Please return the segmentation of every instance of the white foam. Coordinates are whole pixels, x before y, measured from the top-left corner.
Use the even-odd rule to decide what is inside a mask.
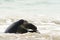
[[[60,32],[60,23],[59,25],[60,21],[57,19],[52,17],[46,16],[44,16],[40,15],[42,16],[36,15],[36,16],[34,15],[30,16],[20,17],[20,16],[15,18],[15,19],[11,17],[10,18],[8,17],[9,18],[5,17],[6,18],[2,20],[7,20],[5,21],[7,22],[0,21],[3,22],[0,26],[0,32],[4,32],[7,27],[15,21],[22,19],[24,19],[33,24],[36,26],[37,26],[37,27],[39,31],[39,32],[43,33],[52,32],[54,30],[59,30]],[[14,19],[13,21],[11,20]],[[17,18],[17,19],[16,20],[16,18]],[[1,20],[3,19],[0,19]]]

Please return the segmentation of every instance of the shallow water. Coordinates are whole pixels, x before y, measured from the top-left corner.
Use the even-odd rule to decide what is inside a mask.
[[[10,38],[10,40],[13,40],[13,39],[19,40],[20,39],[19,36],[17,36],[17,39],[16,39],[16,35],[15,34],[12,34],[12,35],[9,34],[8,35],[7,34],[1,34],[1,33],[3,33],[10,24],[20,19],[24,19],[32,23],[37,26],[38,29],[42,36],[41,39],[39,39],[40,38],[40,35],[39,34],[35,34],[35,35],[39,35],[39,37],[37,36],[37,39],[35,39],[33,38],[33,36],[32,37],[31,40],[34,39],[34,40],[60,40],[59,36],[60,37],[60,11],[59,11],[60,10],[60,0],[0,0],[0,40],[5,40],[5,39],[8,40]],[[12,35],[15,35],[15,36],[11,37]],[[44,37],[47,37],[48,39],[46,39]],[[4,37],[3,35],[5,35]],[[7,39],[6,37],[8,37]],[[46,35],[48,35],[46,36]],[[7,35],[7,36],[6,35]],[[29,37],[29,36],[28,36]],[[24,39],[23,39],[24,40]],[[28,40],[28,39],[27,40]],[[30,39],[29,40],[30,40]]]
[[[60,32],[60,19],[57,19],[53,17],[45,16],[41,16],[35,15],[37,16],[28,16],[22,17],[24,16],[20,16],[16,17],[18,16],[12,17],[7,16],[9,17],[2,17],[0,20],[0,32],[4,32],[8,26],[9,26],[14,22],[21,19],[27,20],[28,22],[33,24],[38,28],[39,32],[44,33],[56,32]]]

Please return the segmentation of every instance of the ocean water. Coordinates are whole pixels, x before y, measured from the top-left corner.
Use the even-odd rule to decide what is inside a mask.
[[[54,32],[60,33],[60,19],[58,18],[59,19],[52,17],[48,16],[44,15],[46,16],[42,15],[37,15],[31,16],[33,15],[29,16],[20,16],[16,17],[18,16],[10,17],[12,16],[1,17],[0,20],[0,33],[4,33],[7,28],[8,27],[14,22],[21,19],[27,20],[28,22],[34,24],[37,28],[37,30],[41,33],[56,33]]]
[[[0,0],[0,16],[17,16],[26,15],[24,16],[29,15],[29,16],[32,15],[42,15],[55,16],[59,17],[60,15],[60,0]]]
[[[25,39],[27,40],[28,39],[30,40],[31,39],[31,40],[60,40],[59,36],[60,37],[60,0],[0,0],[0,40],[14,40],[15,39],[15,40],[20,40],[20,38],[23,40],[25,40]],[[35,25],[38,28],[38,30],[40,32],[40,34],[35,34],[34,32],[33,34],[27,33],[27,34],[22,34],[22,35],[19,35],[19,34],[16,35],[16,34],[1,34],[4,33],[7,27],[9,27],[11,23],[12,24],[14,22],[21,19],[24,19],[27,20],[29,22]],[[26,36],[26,38],[23,38],[24,37]],[[5,35],[3,36],[3,35]],[[25,35],[23,36],[23,35]],[[30,35],[32,35],[30,36]],[[20,37],[20,36],[22,36]],[[7,37],[9,37],[7,38]],[[27,34],[28,34],[28,35]],[[34,34],[35,34],[35,35]],[[19,35],[19,36],[18,36]],[[26,35],[27,35],[27,36]],[[21,38],[22,37],[22,38]]]
[[[60,27],[57,27],[57,26],[60,26],[60,25],[56,25],[53,23],[60,24],[60,0],[0,0],[0,19],[3,19],[3,20],[0,20],[0,21],[2,21],[2,22],[0,22],[1,24],[4,24],[4,21],[6,21],[5,19],[5,17],[11,17],[12,18],[13,16],[14,20],[17,18],[16,16],[19,16],[21,19],[23,18],[29,20],[29,21],[32,21],[32,24],[34,19],[34,23],[35,25],[37,24],[37,26],[41,27],[39,28],[39,30],[44,28],[45,29],[44,26],[48,26],[48,28],[46,27],[46,29],[49,29],[50,30],[52,29],[53,30],[54,27],[55,27],[55,29],[54,29],[55,30],[55,29],[60,30]],[[8,20],[11,20],[7,18],[7,23],[8,25],[14,21],[11,22],[11,21],[8,21]],[[40,17],[41,15],[42,17]],[[14,18],[15,16],[16,18]],[[48,16],[49,18],[47,18]],[[41,20],[43,20],[42,22]],[[52,21],[52,23],[50,23]],[[42,24],[44,24],[43,26]],[[51,26],[51,29],[50,26]],[[44,16],[44,15],[46,15]],[[55,18],[57,18],[55,19]],[[35,22],[35,21],[37,21]],[[46,22],[48,22],[46,23]],[[37,23],[35,24],[35,23]],[[54,26],[52,27],[52,26]],[[45,17],[46,16],[46,17]],[[51,18],[52,17],[52,18]],[[51,19],[50,19],[51,18]],[[53,20],[53,21],[52,20]],[[45,22],[45,23],[44,22]],[[3,27],[2,27],[3,28]],[[57,27],[57,28],[56,28]],[[57,29],[58,28],[58,29]],[[3,31],[2,32],[3,32]]]

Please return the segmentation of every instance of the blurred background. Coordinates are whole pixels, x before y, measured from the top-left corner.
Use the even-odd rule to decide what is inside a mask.
[[[0,0],[0,16],[16,16],[27,15],[31,16],[32,15],[42,15],[55,16],[60,16],[60,0]]]

